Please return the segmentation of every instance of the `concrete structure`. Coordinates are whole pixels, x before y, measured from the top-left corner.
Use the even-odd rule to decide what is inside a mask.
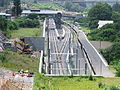
[[[11,16],[11,14],[1,13],[0,12],[0,16]]]
[[[3,16],[7,19],[11,19],[11,14],[1,13],[0,12],[0,16]]]
[[[78,28],[74,26],[74,30],[75,30],[78,36],[78,39],[82,46],[83,46],[83,50],[84,50],[87,56],[87,58],[91,64],[92,70],[92,71],[96,72],[94,74],[98,76],[110,77],[114,77],[114,73],[113,75],[112,71],[109,70],[108,66],[109,66],[107,62],[104,57],[100,54],[90,42],[87,38],[87,37],[83,31],[78,29]]]
[[[26,43],[27,43],[34,48],[32,49],[35,50],[39,51],[44,50],[44,39],[46,38],[42,37],[26,37],[24,38],[25,42]]]
[[[108,21],[100,20],[98,23],[99,27],[98,25],[98,29],[103,27],[104,25],[108,24],[112,24],[114,22],[112,21]]]
[[[55,15],[60,13],[61,14],[63,13],[61,11],[57,11],[47,10],[23,10],[22,12],[22,16],[25,16],[32,13],[35,13],[39,15]]]
[[[111,45],[112,47],[112,43],[107,41],[90,41],[91,44],[98,50],[109,48]]]

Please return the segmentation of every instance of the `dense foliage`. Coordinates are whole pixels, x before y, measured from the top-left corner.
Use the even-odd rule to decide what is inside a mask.
[[[18,30],[19,28],[19,26],[17,22],[8,20],[8,29],[11,30]]]
[[[85,27],[89,27],[89,22],[88,24],[89,18],[87,17],[83,17],[85,18],[80,18],[79,21],[76,22],[79,22],[80,25]]]
[[[103,41],[108,41],[113,42],[113,45],[110,47],[104,50],[101,50],[101,52],[108,62],[108,63],[113,65],[117,72],[116,71],[116,76],[120,76],[120,14],[119,9],[120,11],[120,5],[116,3],[117,4],[114,4],[112,8],[110,5],[101,3],[99,3],[97,4],[92,8],[90,10],[88,14],[89,22],[89,28],[93,30],[90,31],[92,32],[88,34],[88,36],[90,40]],[[107,24],[102,27],[103,28],[97,29],[98,25],[98,21],[100,20],[112,20],[115,22],[112,24]]]
[[[4,31],[9,30],[18,30],[20,26],[21,27],[25,27],[30,28],[39,27],[39,21],[37,19],[36,14],[35,16],[33,15],[30,16],[30,14],[28,17],[18,18],[17,19],[13,21],[5,19],[4,17],[0,17],[0,30]]]
[[[63,7],[69,11],[78,12],[82,12],[86,9],[78,4],[73,3],[68,1],[66,1],[63,5]]]
[[[91,8],[88,14],[88,16],[90,20],[90,24],[89,25],[91,29],[93,29],[97,27],[98,25],[97,26],[98,20],[111,20],[112,13],[112,9],[111,6],[105,3],[98,3],[92,8]]]
[[[27,18],[34,20],[34,19],[38,19],[38,15],[34,13],[32,13],[28,15]]]
[[[0,16],[0,30],[2,30],[3,31],[7,29],[7,20],[3,17]]]
[[[118,29],[118,23],[113,23],[115,24],[107,24],[100,29],[95,29],[90,33],[87,35],[91,37],[88,39],[92,40],[96,40],[107,41],[115,42],[119,40],[120,36],[119,33],[120,35],[120,31]]]
[[[112,9],[117,12],[120,12],[120,4],[118,3],[117,3],[113,5]]]
[[[110,61],[116,61],[120,60],[120,53],[119,55],[120,51],[120,43],[118,42],[115,43],[110,47],[102,51],[102,52],[104,56],[107,60],[110,64]]]
[[[13,3],[14,5],[12,9],[13,13],[13,15],[18,16],[20,15],[22,11],[21,6],[21,1],[19,0],[13,0]]]
[[[25,27],[32,28],[40,26],[39,25],[39,21],[35,19],[34,20],[27,18],[19,18],[15,20],[19,25],[21,27]]]

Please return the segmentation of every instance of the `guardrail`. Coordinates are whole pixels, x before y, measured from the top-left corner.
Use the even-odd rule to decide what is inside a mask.
[[[42,68],[43,64],[42,66],[43,62],[43,51],[41,51],[40,59],[39,68],[39,73],[42,73]]]
[[[46,19],[44,20],[43,29],[43,37],[45,37],[46,25]]]
[[[42,73],[43,62],[44,54],[43,49],[41,52],[39,64],[39,73]],[[43,37],[45,37],[46,25],[46,19],[44,20],[43,29]]]

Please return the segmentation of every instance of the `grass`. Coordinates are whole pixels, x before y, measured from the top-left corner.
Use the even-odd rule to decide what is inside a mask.
[[[41,9],[46,10],[44,9],[51,10],[64,10],[64,9],[61,5],[53,3],[38,3],[36,4],[32,4],[33,6],[39,8],[37,9]]]
[[[74,31],[73,33],[73,36],[74,38],[73,39],[75,43],[78,39],[77,40],[77,35]]]
[[[10,38],[14,39],[15,38],[19,38],[28,37],[32,37],[41,36],[42,34],[42,29],[38,28],[21,28],[18,30],[8,31],[7,33],[9,34]]]
[[[90,29],[86,27],[81,27],[81,29],[83,32],[90,33]]]
[[[97,77],[93,77],[96,79],[93,81],[88,80],[88,77],[75,77],[71,78],[67,77],[61,77],[63,76],[59,77],[51,77],[41,76],[40,74],[36,74],[35,77],[34,87],[33,90],[38,90],[42,88],[42,90],[49,90],[47,89],[54,90],[103,90],[103,88],[99,88],[98,84],[100,83],[100,82],[105,84],[105,87],[110,87],[112,85],[120,85],[120,78],[109,78]]]
[[[6,52],[8,53],[5,53],[5,61],[1,62],[1,59],[0,62],[0,67],[1,67],[15,71],[17,71],[21,69],[28,70],[32,72],[38,72],[39,63],[39,59],[32,58],[30,55],[19,54],[15,52],[9,51]],[[4,52],[0,54],[0,55],[4,53]]]

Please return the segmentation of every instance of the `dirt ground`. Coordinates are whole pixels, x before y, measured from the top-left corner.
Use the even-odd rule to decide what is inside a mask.
[[[0,68],[0,90],[32,90],[34,78],[33,77],[29,77],[25,76],[23,77],[19,75],[17,75],[13,76],[13,72],[14,74],[15,72],[2,68]]]

